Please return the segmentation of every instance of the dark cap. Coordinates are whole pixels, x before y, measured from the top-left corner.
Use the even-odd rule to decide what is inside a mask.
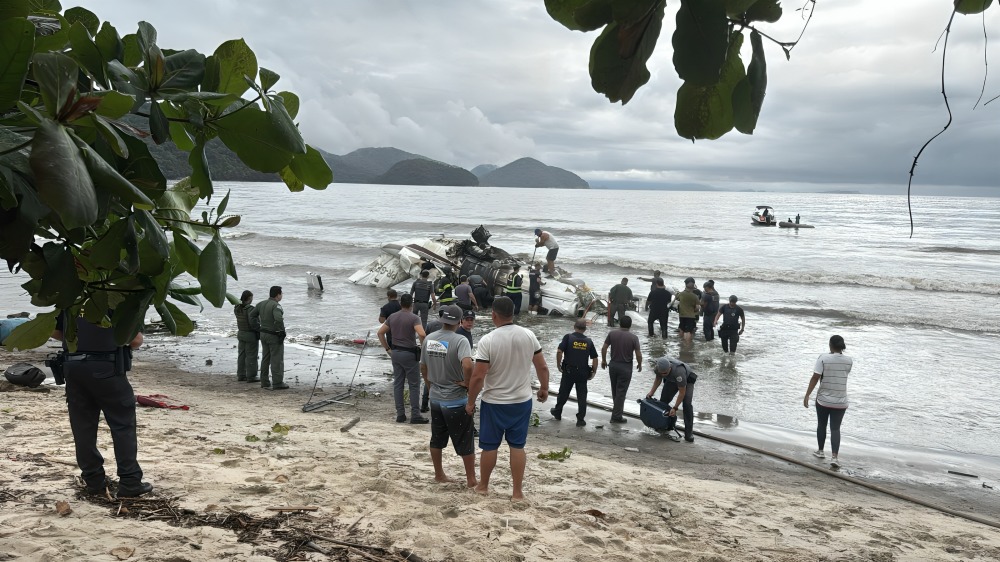
[[[542,233],[542,229],[538,228],[534,229],[534,235],[539,235]]]
[[[582,319],[577,319],[574,324],[574,328],[575,330],[584,331],[587,329],[587,324],[586,320]]]
[[[685,279],[685,284],[693,284],[696,282],[694,278],[693,277],[689,277]]]
[[[476,315],[474,311],[472,310],[465,310],[463,314],[463,319],[475,319]]]
[[[653,274],[655,275],[653,276],[659,276],[661,275],[661,271],[659,270],[654,270]]]
[[[443,324],[452,325],[458,324],[460,322],[462,315],[462,309],[456,305],[449,305],[442,308],[440,317]]]
[[[516,264],[516,262],[513,266],[513,270],[516,271],[518,271],[520,268],[521,267],[520,264]]]
[[[668,357],[663,357],[658,359],[654,367],[654,373],[660,374],[665,373],[671,369],[672,363]]]
[[[736,295],[732,295],[729,297],[729,301],[734,303],[738,301],[738,297]]]
[[[709,286],[714,287],[714,280],[709,279],[705,284],[705,286]]]

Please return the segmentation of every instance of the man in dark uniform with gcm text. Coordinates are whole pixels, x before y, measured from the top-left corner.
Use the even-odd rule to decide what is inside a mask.
[[[575,387],[578,406],[577,421],[576,426],[581,427],[586,425],[585,419],[587,406],[587,382],[596,375],[598,367],[598,353],[592,339],[583,334],[588,326],[584,319],[578,319],[574,325],[574,332],[565,335],[558,347],[556,358],[556,364],[561,376],[560,386],[555,407],[549,411],[557,420],[561,419],[562,409],[568,399],[570,391]]]
[[[102,327],[81,317],[76,318],[77,350],[71,353],[64,337],[67,316],[64,312],[58,319],[52,337],[63,342],[63,350],[60,354],[61,366],[53,366],[54,375],[58,369],[66,382],[66,398],[75,445],[77,462],[88,494],[105,494],[109,484],[104,468],[104,459],[97,447],[97,436],[101,413],[111,430],[119,481],[117,497],[136,497],[153,491],[152,485],[141,481],[143,474],[137,460],[136,406],[135,394],[125,374],[131,367],[131,350],[138,348],[143,342],[142,332],[138,332],[125,347],[116,345],[113,329]]]

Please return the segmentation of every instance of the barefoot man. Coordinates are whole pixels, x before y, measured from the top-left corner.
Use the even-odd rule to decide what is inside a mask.
[[[473,424],[473,417],[464,410],[468,400],[468,387],[472,374],[472,348],[468,338],[455,332],[463,314],[462,309],[456,305],[446,305],[442,310],[440,318],[442,329],[429,335],[424,341],[420,362],[420,367],[425,383],[430,389],[431,430],[430,451],[437,482],[450,482],[443,469],[442,460],[443,450],[450,438],[455,451],[463,460],[468,487],[476,487]]]
[[[496,328],[481,339],[477,349],[466,409],[471,416],[474,412],[476,398],[482,390],[479,445],[482,450],[480,462],[480,481],[475,490],[481,494],[487,494],[491,474],[497,462],[497,451],[502,440],[506,439],[510,452],[510,461],[513,484],[512,500],[523,501],[522,483],[526,465],[525,446],[532,407],[531,366],[534,366],[540,385],[537,395],[538,401],[545,402],[548,395],[549,371],[536,336],[529,330],[514,323],[514,304],[508,297],[499,297],[493,303],[492,320]]]

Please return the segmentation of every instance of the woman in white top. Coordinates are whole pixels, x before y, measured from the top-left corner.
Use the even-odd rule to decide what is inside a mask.
[[[810,396],[819,382],[815,405],[818,417],[817,434],[818,449],[812,454],[819,458],[825,458],[824,448],[828,422],[830,427],[830,436],[832,451],[831,468],[840,468],[838,457],[840,441],[840,426],[848,407],[847,380],[853,364],[852,358],[843,354],[846,345],[841,335],[833,335],[829,341],[830,353],[820,355],[815,364],[813,374],[802,404],[808,409]]]

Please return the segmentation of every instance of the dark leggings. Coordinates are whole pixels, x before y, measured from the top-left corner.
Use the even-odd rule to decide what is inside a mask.
[[[846,412],[846,408],[829,408],[816,403],[816,409],[818,417],[817,433],[818,449],[823,451],[825,443],[828,420],[829,420],[831,445],[833,454],[837,455],[839,451],[840,441],[840,427],[843,419]]]

